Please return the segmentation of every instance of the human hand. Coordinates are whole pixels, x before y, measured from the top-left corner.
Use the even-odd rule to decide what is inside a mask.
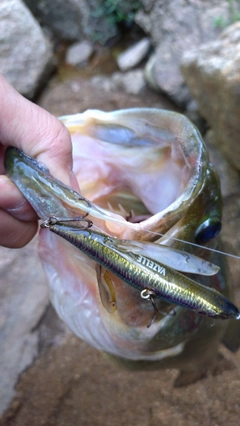
[[[13,146],[22,150],[28,155],[35,158],[46,165],[49,169],[51,174],[66,184],[71,186],[77,189],[77,184],[74,176],[72,172],[72,148],[71,139],[67,129],[57,118],[33,103],[23,97],[0,75],[0,96],[1,100],[0,117],[0,245],[7,247],[16,248],[22,247],[30,241],[37,231],[38,226],[37,222],[38,218],[35,212],[27,201],[17,188],[5,174],[4,163],[4,157],[5,151],[8,146]]]

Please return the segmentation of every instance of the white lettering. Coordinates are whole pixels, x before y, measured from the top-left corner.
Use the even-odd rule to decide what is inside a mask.
[[[154,271],[155,271],[164,276],[166,276],[166,269],[158,264],[149,259],[139,255],[137,259],[137,263],[138,262],[143,265],[148,267]]]

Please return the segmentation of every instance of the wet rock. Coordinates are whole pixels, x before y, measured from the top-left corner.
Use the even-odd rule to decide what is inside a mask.
[[[108,76],[94,76],[90,81],[95,85],[99,87],[103,87],[106,91],[115,90],[122,90],[127,93],[136,95],[140,93],[146,86],[143,70],[141,69],[135,69],[137,70],[130,71],[126,73],[122,73],[118,72],[113,73],[112,76],[106,77]]]
[[[75,43],[68,48],[66,55],[66,62],[69,64],[79,67],[79,68],[87,65],[88,60],[92,54],[93,52],[93,47],[91,43],[86,40],[84,40],[84,41],[76,43]]]
[[[193,46],[198,46],[205,42],[212,40],[220,33],[221,29],[215,25],[216,18],[223,16],[228,19],[231,9],[228,0],[212,0],[207,2],[203,0],[172,0],[168,2],[164,0],[144,0],[144,9],[137,13],[135,20],[151,38],[153,43],[156,48],[154,53],[146,67],[146,77],[149,83],[150,87],[167,93],[170,98],[180,106],[184,106],[190,101],[191,97],[188,89],[181,74],[179,66],[183,52],[191,50]]]
[[[213,130],[218,146],[230,161],[240,170],[240,147],[238,142],[240,131],[240,94],[239,90],[240,84],[240,75],[239,71],[240,59],[240,22],[238,22],[227,28],[217,40],[185,54],[182,63],[182,72],[189,87],[199,106],[200,112],[206,119]]]
[[[0,340],[1,344],[0,359],[0,414],[7,407],[14,394],[14,388],[20,373],[26,369],[31,364],[38,353],[38,332],[35,328],[43,314],[49,301],[46,279],[37,255],[36,240],[21,250],[12,250],[0,247]]]
[[[49,71],[51,66],[52,50],[50,43],[45,37],[39,25],[21,0],[1,0],[0,5],[0,71],[11,84],[21,93],[27,97],[32,98],[40,83]]]
[[[149,51],[151,44],[150,39],[148,38],[143,38],[143,39],[136,43],[120,54],[117,58],[117,64],[121,71],[126,71],[140,64],[143,59],[145,58]]]

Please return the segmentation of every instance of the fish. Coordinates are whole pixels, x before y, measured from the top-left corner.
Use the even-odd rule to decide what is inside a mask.
[[[216,249],[221,228],[222,202],[219,179],[210,161],[207,149],[197,128],[184,116],[175,112],[151,108],[143,108],[108,112],[89,110],[83,113],[60,117],[72,136],[73,156],[73,169],[81,189],[81,195],[52,177],[45,166],[14,149],[9,149],[6,154],[5,167],[8,175],[23,193],[43,221],[48,221],[50,217],[65,219],[87,216],[99,233],[119,240],[117,251],[135,253],[137,243],[142,247],[153,245],[166,247],[169,258],[174,258],[174,250],[196,255],[217,265],[220,261],[218,253],[207,249]],[[48,229],[43,227],[39,234],[39,254],[48,277],[52,302],[58,314],[76,335],[98,349],[108,354],[115,363],[133,370],[146,369],[177,368],[183,371],[202,370],[213,363],[221,341],[232,350],[239,348],[230,346],[229,332],[234,320],[223,321],[201,316],[195,311],[159,298],[155,304],[141,296],[140,290],[130,285],[106,267],[100,264]],[[196,270],[191,279],[211,290],[219,292],[230,301],[234,301],[226,263],[221,259],[220,271],[214,275],[199,275]]]

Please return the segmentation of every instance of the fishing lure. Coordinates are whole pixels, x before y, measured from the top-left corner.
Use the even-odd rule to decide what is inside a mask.
[[[80,250],[99,264],[105,267],[126,282],[140,291],[142,298],[152,301],[154,306],[154,299],[158,298],[165,302],[187,308],[207,317],[226,319],[232,318],[236,319],[240,319],[240,313],[236,306],[229,300],[215,289],[204,286],[185,276],[169,265],[165,256],[164,263],[160,262],[157,258],[159,253],[167,249],[156,244],[127,240],[122,241],[98,231],[92,228],[93,223],[85,218],[76,218],[80,225],[77,226],[73,224],[74,218],[70,219],[51,217],[40,225],[43,228],[47,228],[52,232],[64,238]],[[208,264],[208,274],[210,275],[217,272],[217,267],[197,257],[199,264],[203,265]],[[178,256],[185,256],[186,262],[186,266],[192,258],[190,254],[173,250]],[[185,272],[192,272],[196,273],[196,266],[191,268],[191,266],[185,269],[182,262],[180,269]],[[199,273],[205,274],[204,267],[198,269]],[[153,245],[157,251],[153,255]]]

